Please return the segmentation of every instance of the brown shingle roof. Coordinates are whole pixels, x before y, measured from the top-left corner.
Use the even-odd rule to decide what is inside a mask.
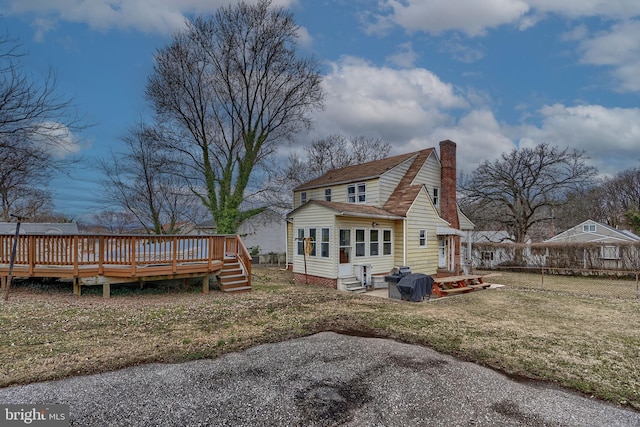
[[[372,217],[395,219],[399,219],[402,217],[385,210],[369,205],[338,202],[330,202],[322,200],[316,200],[314,199],[309,201],[305,204],[300,206],[288,214],[289,216],[309,204],[315,203],[327,207],[336,211],[343,215],[347,215]]]
[[[359,181],[378,177],[389,170],[397,166],[403,162],[423,152],[432,152],[433,148],[423,150],[399,155],[352,166],[331,170],[320,177],[302,184],[295,188],[294,191],[344,183]]]
[[[426,161],[433,151],[433,149],[426,149],[418,152],[418,155],[385,204],[384,209],[397,215],[405,216],[423,185],[410,185]]]

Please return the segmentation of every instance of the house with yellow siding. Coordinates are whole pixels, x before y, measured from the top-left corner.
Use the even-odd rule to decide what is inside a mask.
[[[346,290],[355,282],[362,286],[373,286],[396,267],[409,266],[412,272],[433,275],[459,274],[462,268],[460,261],[460,237],[475,226],[459,210],[456,200],[456,143],[448,140],[440,142],[440,157],[433,147],[330,171],[320,177],[294,188],[294,208],[287,216],[287,265],[293,270],[296,282],[315,284]]]

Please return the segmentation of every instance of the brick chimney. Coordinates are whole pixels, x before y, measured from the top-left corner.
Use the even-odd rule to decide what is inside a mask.
[[[441,217],[450,223],[452,228],[459,229],[459,220],[457,212],[456,195],[456,144],[452,141],[448,140],[440,141],[441,179],[441,191],[440,208]]]

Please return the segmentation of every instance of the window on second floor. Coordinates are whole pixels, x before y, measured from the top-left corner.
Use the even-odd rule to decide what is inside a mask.
[[[366,203],[366,183],[360,183],[358,184],[352,184],[347,187],[347,203]]]
[[[583,227],[583,232],[595,232],[596,230],[596,225],[594,224],[584,224]]]
[[[301,192],[300,196],[300,200],[301,204],[305,204],[307,200],[307,193],[305,192]]]
[[[324,190],[325,197],[325,201],[331,201],[331,192],[332,194],[331,188],[328,188]]]
[[[439,197],[439,189],[437,188],[433,188],[433,202],[434,206],[438,207]]]

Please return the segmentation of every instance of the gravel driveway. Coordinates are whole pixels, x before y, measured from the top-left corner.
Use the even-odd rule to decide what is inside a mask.
[[[217,359],[167,365],[151,364],[102,374],[0,389],[0,403],[69,404],[71,409],[71,424],[81,426],[392,426],[639,426],[640,413],[605,403],[545,384],[514,381],[494,371],[441,354],[420,346],[404,344],[385,339],[353,337],[326,332],[307,337],[275,344],[262,345]]]

